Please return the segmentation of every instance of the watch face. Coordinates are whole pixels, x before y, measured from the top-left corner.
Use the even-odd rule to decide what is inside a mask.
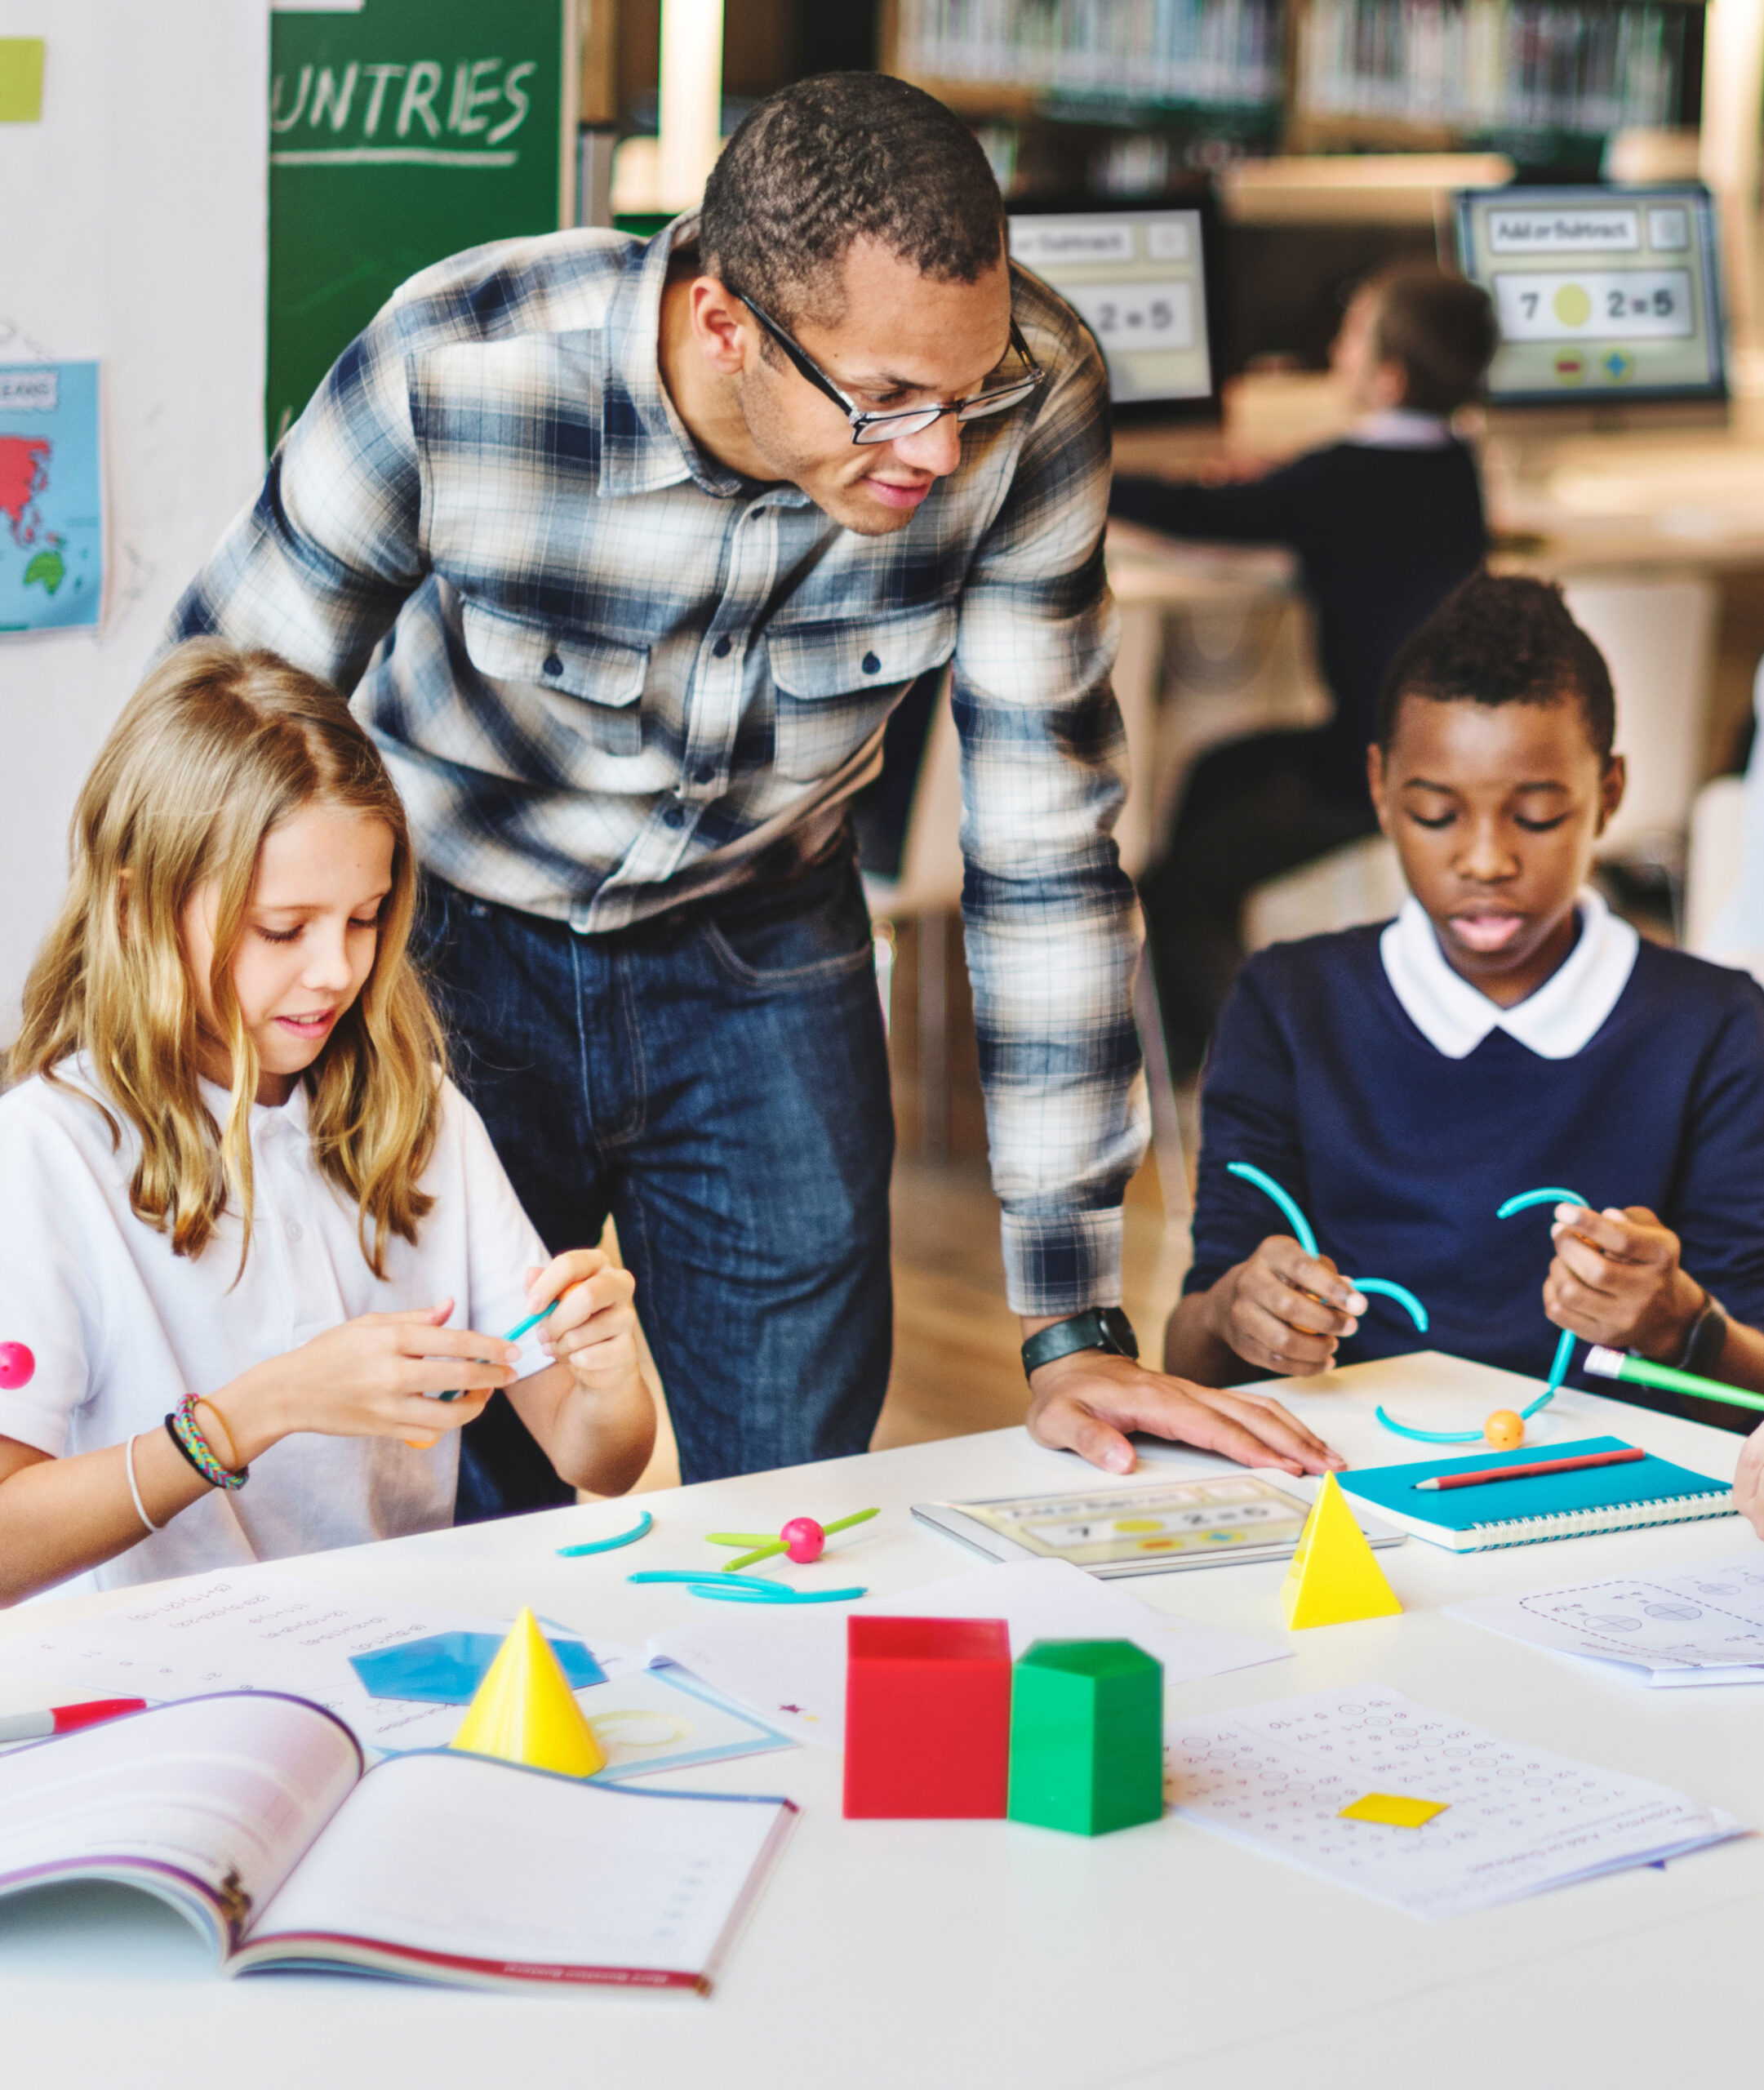
[[[1100,1318],[1109,1341],[1119,1353],[1136,1358],[1139,1353],[1136,1335],[1124,1311],[1120,1307],[1102,1310]]]

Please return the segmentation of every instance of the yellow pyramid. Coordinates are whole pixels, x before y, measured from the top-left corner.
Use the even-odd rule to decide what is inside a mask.
[[[1289,1630],[1400,1613],[1402,1609],[1332,1474],[1326,1473],[1281,1590],[1282,1607]]]
[[[449,1747],[573,1776],[588,1777],[604,1768],[606,1759],[531,1610],[523,1608],[482,1680]]]

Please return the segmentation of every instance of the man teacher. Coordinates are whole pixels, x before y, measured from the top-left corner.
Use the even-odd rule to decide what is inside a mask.
[[[1109,834],[1125,790],[1102,546],[1110,460],[1107,383],[1097,345],[1066,305],[1008,261],[1001,195],[975,138],[936,100],[887,75],[845,73],[798,83],[757,106],[724,150],[698,211],[648,241],[585,229],[479,247],[418,274],[346,350],[272,460],[264,487],[187,592],[172,630],[269,647],[351,691],[406,798],[425,876],[420,939],[467,1090],[538,1230],[554,1248],[596,1242],[611,1212],[664,1381],[686,1481],[863,1451],[884,1399],[891,1357],[891,1096],[867,914],[846,821],[851,798],[878,771],[883,722],[910,686],[951,660],[962,766],[966,932],[1011,1307],[1023,1318],[1031,1432],[1115,1471],[1131,1470],[1135,1428],[1293,1471],[1321,1470],[1324,1447],[1276,1403],[1199,1389],[1140,1367],[1120,1306],[1121,1199],[1147,1140],[1144,1090],[1131,1007],[1138,914]],[[501,1399],[464,1437],[458,1512],[463,1521],[571,1499]]]

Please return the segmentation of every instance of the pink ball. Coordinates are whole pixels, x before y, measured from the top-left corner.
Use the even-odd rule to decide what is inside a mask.
[[[0,1389],[12,1390],[21,1387],[30,1381],[35,1372],[35,1358],[30,1349],[20,1342],[0,1342]]]
[[[788,1556],[792,1561],[801,1563],[811,1563],[820,1558],[824,1548],[825,1534],[822,1526],[812,1518],[798,1517],[786,1523],[780,1530],[780,1536],[784,1542]]]

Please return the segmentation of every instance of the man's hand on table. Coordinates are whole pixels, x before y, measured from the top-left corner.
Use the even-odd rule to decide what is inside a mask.
[[[1033,1438],[1049,1447],[1072,1449],[1106,1471],[1124,1474],[1135,1470],[1135,1454],[1124,1432],[1137,1430],[1221,1454],[1246,1465],[1277,1469],[1295,1474],[1340,1469],[1347,1464],[1277,1401],[1264,1396],[1211,1390],[1153,1370],[1124,1356],[1090,1349],[1069,1354],[1038,1367],[1030,1381],[1030,1401],[1025,1423]],[[1024,1320],[1026,1335],[1046,1323]]]

